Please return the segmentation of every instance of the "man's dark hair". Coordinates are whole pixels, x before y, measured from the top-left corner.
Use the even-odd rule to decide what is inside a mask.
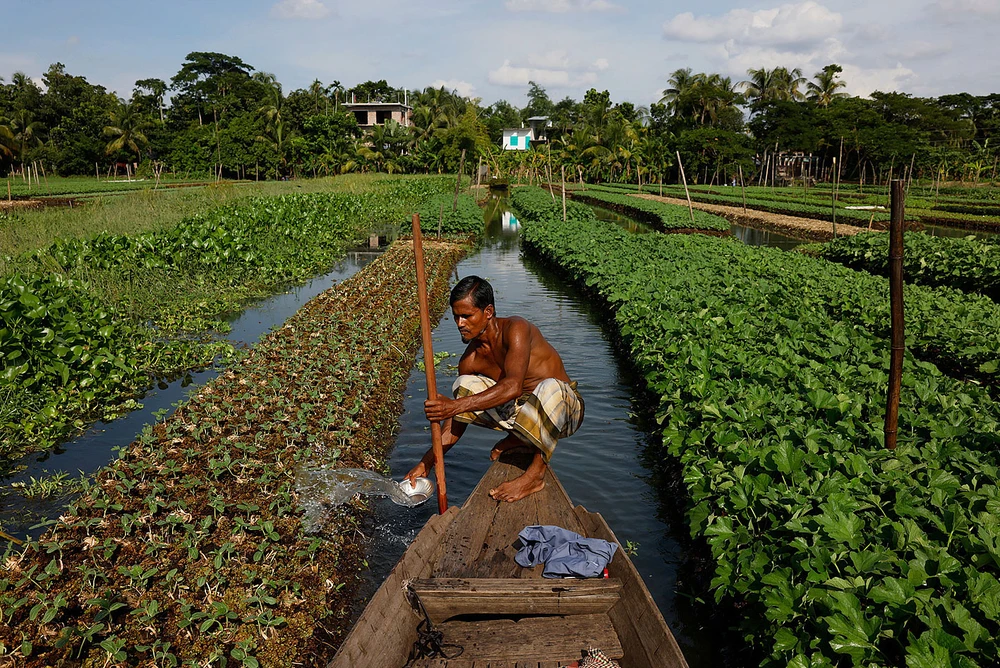
[[[488,306],[495,306],[494,299],[494,293],[491,284],[484,279],[473,275],[461,279],[453,288],[450,295],[450,304],[454,304],[472,294],[472,303],[477,308],[483,310]]]

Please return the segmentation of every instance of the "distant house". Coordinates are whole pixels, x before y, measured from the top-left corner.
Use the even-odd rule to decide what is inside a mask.
[[[412,107],[406,104],[400,103],[376,102],[352,102],[343,103],[343,107],[349,112],[355,115],[358,125],[362,129],[369,129],[376,125],[383,125],[390,119],[406,127],[410,126],[412,121]]]
[[[528,117],[527,122],[532,130],[536,142],[544,142],[548,140],[548,129],[552,127],[553,125],[552,121],[546,116]]]
[[[527,119],[528,127],[503,129],[502,146],[504,150],[530,150],[532,143],[547,142],[547,129],[553,126],[548,117],[540,116]]]
[[[504,150],[529,150],[534,137],[533,130],[530,128],[522,128],[504,129],[503,132],[502,146]]]

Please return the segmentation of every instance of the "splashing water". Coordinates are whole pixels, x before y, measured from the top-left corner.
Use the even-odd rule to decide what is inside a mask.
[[[419,478],[416,488],[407,481],[401,483],[385,477],[373,471],[362,469],[321,467],[300,469],[296,481],[296,490],[304,513],[303,522],[306,532],[313,533],[319,531],[329,518],[329,510],[347,502],[359,494],[387,497],[399,506],[412,507],[419,505],[432,496],[434,491],[434,483],[426,478]]]

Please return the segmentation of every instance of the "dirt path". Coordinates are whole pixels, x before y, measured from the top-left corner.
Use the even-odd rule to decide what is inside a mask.
[[[814,241],[827,241],[833,238],[832,226],[830,222],[766,212],[750,209],[745,214],[742,207],[736,207],[692,202],[693,208],[716,214],[734,223],[748,227],[775,232],[798,239]],[[629,196],[672,204],[687,206],[687,200],[646,194],[633,194]],[[838,223],[836,227],[838,236],[852,236],[867,229],[860,227]]]

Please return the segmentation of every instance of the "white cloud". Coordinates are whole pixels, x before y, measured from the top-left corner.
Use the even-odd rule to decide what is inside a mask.
[[[507,0],[505,5],[508,10],[517,12],[526,11],[557,13],[577,12],[610,11],[622,10],[620,6],[605,0]]]
[[[667,38],[689,42],[722,42],[731,40],[742,43],[762,45],[807,45],[811,42],[829,37],[840,31],[843,25],[843,16],[811,0],[796,4],[785,4],[775,8],[753,11],[746,9],[734,9],[719,17],[708,16],[696,17],[690,12],[679,14],[663,25],[663,32]],[[953,0],[958,1],[976,1],[972,0]]]
[[[446,80],[442,79],[437,79],[431,82],[430,87],[435,88],[439,88],[443,87],[447,90],[452,91],[457,91],[459,95],[465,98],[471,98],[475,96],[475,86],[472,84],[463,80],[451,79]]]
[[[844,63],[842,77],[847,85],[845,91],[852,95],[866,97],[875,91],[888,92],[912,92],[913,86],[918,78],[914,71],[898,63],[893,68],[866,68]]]
[[[575,87],[595,84],[598,76],[593,72],[571,72],[565,69],[557,69],[513,66],[510,61],[505,59],[502,65],[498,68],[489,72],[488,77],[489,82],[496,85],[512,87],[522,87],[527,85],[530,80],[543,87]]]
[[[307,19],[312,20],[321,19],[328,16],[333,12],[320,0],[280,0],[271,8],[271,16],[282,19]]]
[[[932,8],[945,15],[956,18],[963,16],[1000,16],[1000,0],[937,0],[931,4]]]
[[[897,60],[911,60],[929,58],[936,58],[951,53],[953,46],[949,40],[932,42],[926,41],[913,41],[899,45],[886,51],[886,55]]]
[[[605,58],[599,58],[593,62],[593,68],[599,71],[603,71],[609,68],[609,61]]]
[[[80,40],[78,36],[74,35],[67,38],[66,43],[67,45],[72,46],[79,44]]]

